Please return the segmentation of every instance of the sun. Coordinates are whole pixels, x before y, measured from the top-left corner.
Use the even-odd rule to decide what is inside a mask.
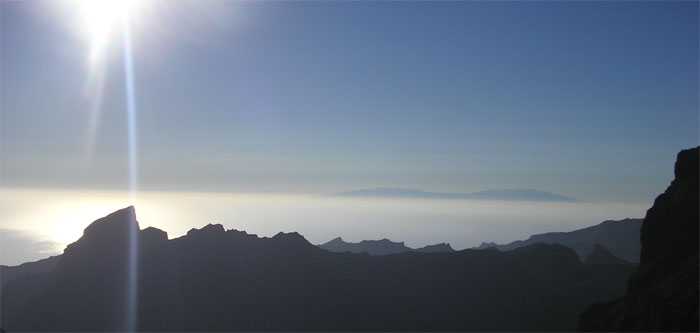
[[[90,45],[90,57],[91,61],[96,61],[100,59],[105,49],[109,43],[127,28],[132,17],[142,11],[145,6],[145,1],[141,0],[75,0],[72,4],[77,10],[80,22],[80,30],[87,39]]]

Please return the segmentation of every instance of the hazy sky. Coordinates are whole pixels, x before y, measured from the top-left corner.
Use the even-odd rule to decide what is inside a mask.
[[[698,144],[698,2],[303,2],[161,1],[150,4],[149,10],[134,18],[133,36],[140,178],[140,187],[170,191],[271,192],[323,193],[378,186],[408,187],[436,191],[467,191],[504,188],[535,188],[593,201],[648,202],[668,185],[676,152]],[[121,42],[115,37],[104,57],[104,87],[99,117],[94,113],[95,87],[87,61],[88,47],[76,27],[74,10],[49,1],[0,2],[0,186],[123,189],[127,181],[127,146]]]

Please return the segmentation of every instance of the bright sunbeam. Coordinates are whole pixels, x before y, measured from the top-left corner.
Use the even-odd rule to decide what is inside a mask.
[[[93,64],[100,60],[105,49],[113,38],[118,35],[115,30],[119,29],[123,22],[143,9],[144,5],[144,1],[134,0],[76,0],[81,23],[81,27],[90,44],[90,62]]]
[[[100,119],[106,68],[110,63],[106,58],[106,51],[113,46],[122,49],[122,58],[125,87],[125,96],[127,131],[126,139],[128,144],[127,159],[129,175],[128,188],[132,194],[137,190],[138,182],[137,143],[137,111],[132,46],[132,25],[147,9],[149,1],[145,0],[66,0],[65,8],[77,15],[78,23],[78,30],[89,47],[89,51],[86,55],[89,71],[86,95],[90,102],[90,112],[86,140],[86,164],[91,162]]]
[[[115,48],[123,48],[122,54],[127,80],[132,80],[133,75],[131,67],[131,53],[130,48],[132,31],[131,24],[141,20],[154,2],[150,0],[63,0],[62,10],[67,11],[74,22],[76,30],[84,41],[87,47],[86,62],[88,73],[86,79],[85,96],[89,103],[89,115],[85,141],[85,165],[91,165],[99,129],[106,74],[109,63],[109,50]],[[127,96],[128,110],[130,158],[132,158],[135,150],[134,118],[133,91],[130,91]],[[133,89],[133,82],[127,82],[125,89],[129,90]],[[135,174],[133,159],[129,163],[130,170]],[[131,178],[129,187],[134,188],[134,182]]]
[[[136,0],[77,0],[77,7],[81,22],[81,29],[90,44],[89,60],[91,76],[101,72],[95,70],[106,65],[102,58],[105,50],[112,40],[121,37],[122,55],[124,73],[126,110],[128,154],[127,163],[129,178],[129,200],[133,202],[138,183],[136,103],[131,33],[131,24],[134,14],[141,9],[144,2]],[[128,248],[127,287],[124,327],[126,331],[134,331],[138,325],[137,311],[138,287],[138,229],[131,223]],[[101,80],[100,85],[94,92],[95,106],[90,124],[89,134],[94,137],[87,138],[89,143],[93,142],[96,131],[102,92]]]

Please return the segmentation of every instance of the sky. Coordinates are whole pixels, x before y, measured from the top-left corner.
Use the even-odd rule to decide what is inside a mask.
[[[134,55],[140,183],[144,188],[258,192],[332,192],[364,187],[391,186],[455,192],[499,188],[535,188],[591,200],[647,201],[672,177],[667,167],[680,149],[698,144],[698,2],[417,2],[301,2],[283,3],[204,1],[160,2],[135,18]],[[49,0],[2,3],[1,48],[3,185],[120,188],[126,183],[126,126],[121,46],[117,37],[107,51],[103,102],[94,138],[88,139],[91,117],[86,44],[75,32],[71,9],[56,10]]]
[[[617,2],[378,2],[146,1],[141,11],[130,18],[134,92],[135,167],[130,168],[123,39],[114,30],[98,61],[90,60],[91,45],[74,1],[0,1],[0,188],[15,191],[128,191],[130,172],[137,168],[138,190],[162,193],[269,193],[289,195],[317,195],[374,187],[414,188],[436,192],[464,192],[510,188],[531,188],[573,197],[587,203],[626,203],[638,208],[648,204],[670,183],[676,152],[699,144],[698,91],[698,2]],[[618,215],[643,215],[643,210],[635,207]]]

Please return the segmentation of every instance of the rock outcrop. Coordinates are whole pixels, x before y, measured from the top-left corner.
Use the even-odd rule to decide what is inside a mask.
[[[675,178],[665,192],[657,197],[652,207],[648,210],[641,229],[641,261],[637,271],[630,280],[625,296],[618,300],[590,307],[580,318],[580,329],[586,331],[698,331],[698,226],[700,222],[699,211],[698,181],[700,147],[679,152],[675,166]]]

